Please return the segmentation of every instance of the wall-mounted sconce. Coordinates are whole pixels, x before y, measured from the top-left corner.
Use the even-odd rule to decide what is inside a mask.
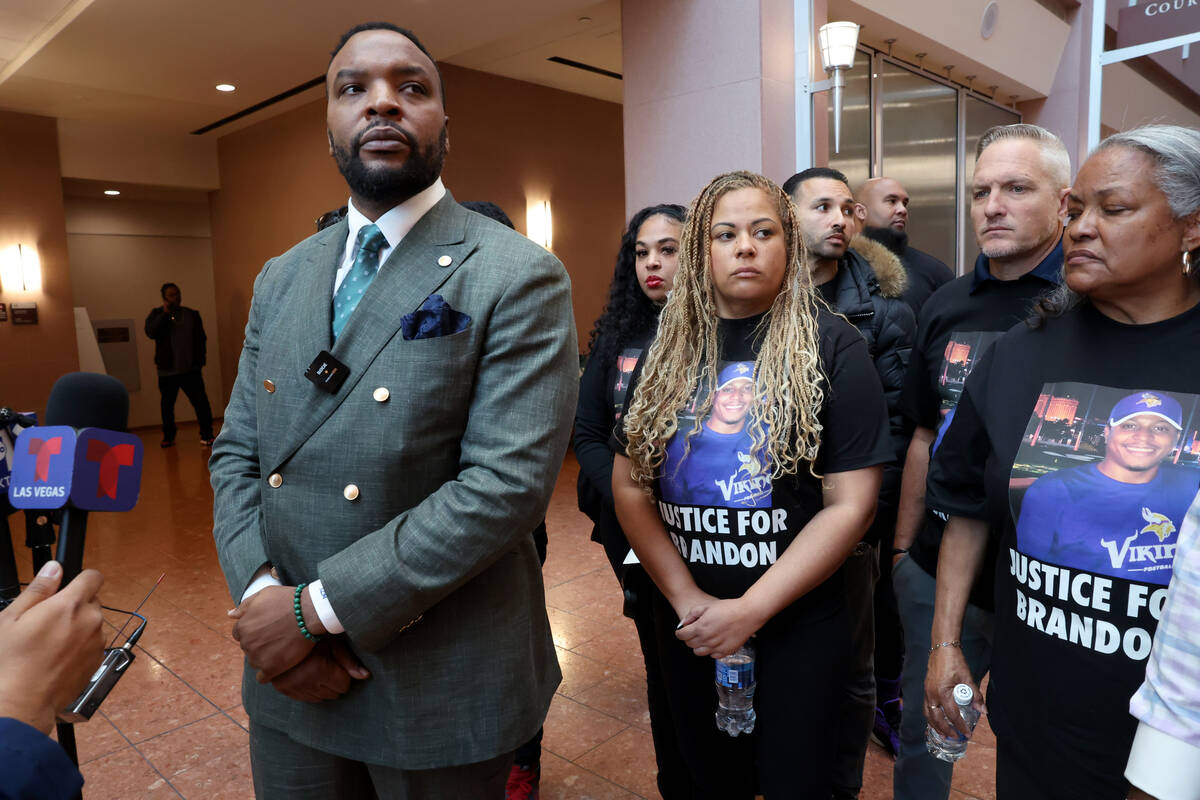
[[[845,85],[844,71],[853,68],[860,26],[856,23],[844,21],[826,23],[819,29],[818,36],[823,69],[832,78],[812,83],[811,93],[832,90],[834,125],[835,153],[840,152],[840,136],[843,105],[843,92]]]
[[[17,244],[6,249],[0,256],[0,288],[9,292],[18,291],[31,292],[40,290],[42,285],[40,262],[36,248],[27,245]]]
[[[527,202],[527,216],[526,221],[527,237],[548,250],[552,248],[553,234],[551,208],[548,200]]]

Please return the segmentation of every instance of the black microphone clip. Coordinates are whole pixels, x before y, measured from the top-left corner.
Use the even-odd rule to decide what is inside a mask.
[[[320,390],[330,394],[335,394],[342,386],[349,374],[349,368],[326,351],[321,351],[305,372],[304,376]]]
[[[90,678],[88,684],[78,697],[57,715],[60,722],[71,723],[87,722],[91,718],[135,659],[134,647],[140,638],[148,621],[139,611],[165,577],[164,572],[159,578],[143,600],[133,612],[121,612],[140,619],[141,623],[122,645],[118,647],[110,646],[106,648],[104,657],[100,666]],[[124,625],[113,638],[113,644],[124,630]]]

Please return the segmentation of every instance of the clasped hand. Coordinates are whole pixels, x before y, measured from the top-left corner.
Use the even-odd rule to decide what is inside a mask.
[[[348,690],[352,679],[367,679],[370,673],[357,661],[342,637],[329,637],[318,644],[304,636],[299,629],[294,612],[294,587],[268,586],[244,601],[228,615],[236,620],[232,634],[239,643],[260,684],[271,682],[275,689],[294,699],[312,702],[336,698]]]
[[[700,592],[695,598],[691,598],[684,604],[676,636],[693,650],[696,655],[719,658],[735,653],[764,623],[744,598],[722,600]]]

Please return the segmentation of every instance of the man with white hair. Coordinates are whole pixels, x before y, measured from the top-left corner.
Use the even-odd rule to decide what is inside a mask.
[[[1058,284],[1063,264],[1061,202],[1070,185],[1070,162],[1061,138],[1033,124],[992,127],[980,139],[971,190],[971,219],[981,251],[972,273],[956,279],[935,292],[923,307],[900,407],[916,426],[904,467],[893,555],[893,580],[904,630],[905,654],[902,690],[904,705],[894,777],[895,800],[943,800],[949,795],[952,766],[927,754],[924,739],[923,696],[934,604],[938,552],[945,523],[925,508],[925,482],[931,453],[950,420],[967,376],[988,344],[1027,316],[1035,299]],[[992,614],[992,569],[986,565],[977,580],[965,615],[961,645],[977,683],[990,663]]]

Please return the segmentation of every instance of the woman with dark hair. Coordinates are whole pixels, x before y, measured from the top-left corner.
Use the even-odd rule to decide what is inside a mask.
[[[874,513],[883,464],[894,458],[882,388],[863,337],[844,319],[829,312],[814,292],[799,224],[790,198],[763,176],[736,171],[715,178],[693,203],[684,232],[675,288],[662,313],[656,337],[634,375],[613,466],[613,494],[621,523],[656,588],[653,620],[670,715],[691,782],[690,798],[828,800],[832,792],[833,703],[851,644],[841,566],[865,532]],[[716,726],[715,659],[734,653],[754,636],[757,722],[752,732],[731,738]]]
[[[652,585],[639,565],[626,563],[630,548],[613,511],[611,480],[613,457],[609,442],[625,398],[633,366],[655,332],[659,313],[672,286],[678,260],[679,238],[687,210],[676,204],[662,204],[642,209],[633,215],[621,240],[606,308],[593,327],[589,340],[589,355],[581,381],[575,424],[574,447],[580,466],[578,489],[579,506],[595,523],[592,540],[601,542],[625,595],[624,612],[635,622],[646,663],[647,694],[658,767],[658,786],[665,800],[690,798],[672,728],[661,723],[664,714],[662,678],[654,648],[653,625],[650,616]]]
[[[1000,535],[995,577],[994,639],[987,707],[997,742],[997,798],[1123,800],[1130,787],[1122,773],[1136,733],[1129,702],[1142,681],[1172,574],[1179,533],[1200,480],[1196,443],[1200,437],[1200,372],[1195,368],[1200,322],[1200,131],[1158,124],[1110,136],[1087,158],[1065,200],[1063,285],[1039,305],[1037,318],[1006,333],[985,353],[969,378],[928,474],[928,507],[950,517],[940,549],[935,610],[925,691],[925,713],[930,725],[946,737],[968,733],[951,696],[956,683],[975,687],[975,703],[984,708],[960,648],[960,630],[969,591],[984,557],[989,528]],[[1131,775],[1164,777],[1190,768],[1193,789],[1200,776],[1194,749],[1170,750],[1170,713],[1164,734],[1151,734],[1144,751],[1175,754],[1148,771],[1130,761]]]

